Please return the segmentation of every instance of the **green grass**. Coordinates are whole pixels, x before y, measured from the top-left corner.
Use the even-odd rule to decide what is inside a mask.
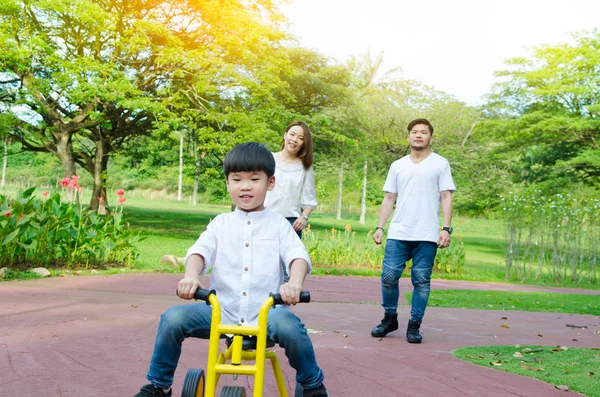
[[[442,307],[476,309],[497,310],[509,310],[539,312],[549,312],[594,315],[600,315],[600,296],[594,295],[535,292],[461,290],[432,290],[428,303],[428,307]],[[406,294],[408,302],[411,302],[412,294]]]
[[[183,256],[188,248],[205,229],[210,219],[223,212],[230,211],[229,206],[206,205],[192,206],[186,203],[178,203],[170,201],[133,199],[126,201],[125,219],[147,239],[140,244],[141,253],[138,268],[143,269],[157,265],[163,255],[168,254]],[[465,271],[460,276],[440,273],[436,273],[434,277],[448,279],[458,279],[478,281],[502,281],[504,270],[502,243],[502,221],[493,220],[461,218],[455,220],[457,233],[463,238],[467,252]],[[356,233],[355,242],[360,243],[365,239],[368,232],[372,231],[377,222],[377,214],[367,214],[365,225],[359,224],[359,214],[347,214],[339,221],[335,219],[335,214],[325,213],[314,213],[310,219],[311,229],[316,232],[334,229],[343,230],[348,223]],[[378,276],[380,272],[368,269],[320,269],[316,266],[314,274],[333,274]],[[476,237],[483,234],[484,238]]]
[[[457,349],[452,353],[458,358],[479,365],[498,370],[532,377],[557,386],[566,386],[571,390],[576,391],[588,396],[600,397],[600,349],[568,348],[564,347],[518,346],[510,346],[482,346]],[[521,357],[514,357],[517,352]]]
[[[133,269],[123,269],[127,272],[181,272],[180,268],[160,263],[162,256],[168,254],[181,257],[205,229],[208,222],[218,214],[230,210],[229,205],[204,205],[193,206],[186,202],[143,199],[139,197],[126,197],[124,219],[146,239],[139,244],[140,257]],[[437,272],[433,274],[432,278],[453,279],[472,281],[483,281],[504,282],[505,269],[504,264],[503,237],[504,229],[502,220],[456,217],[452,220],[456,236],[460,236],[465,244],[466,263],[460,275]],[[367,213],[365,225],[359,224],[359,213],[344,213],[341,220],[336,220],[333,213],[314,212],[310,219],[311,229],[316,232],[333,229],[343,230],[348,223],[356,233],[354,241],[361,245],[377,223],[378,208],[372,206]],[[380,271],[355,267],[350,264],[342,269],[322,269],[316,264],[314,274],[358,275],[363,276],[378,276]],[[542,279],[528,279],[523,283],[531,285],[547,285],[556,286],[556,283]],[[579,287],[579,285],[567,282],[561,285],[567,287]],[[587,288],[600,289],[600,284],[584,286]],[[17,190],[13,189],[5,192],[12,195]],[[86,203],[89,198],[85,197],[81,200]],[[515,279],[508,282],[521,282]],[[114,205],[113,196],[110,203]],[[407,271],[404,276],[409,276]]]

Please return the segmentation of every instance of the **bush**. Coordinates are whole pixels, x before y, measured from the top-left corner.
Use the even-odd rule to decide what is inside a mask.
[[[364,239],[358,239],[350,224],[346,225],[345,230],[338,230],[334,228],[324,232],[316,232],[310,229],[310,223],[303,233],[303,240],[313,263],[320,268],[359,268],[371,270],[381,270],[384,253],[384,245],[377,245],[372,242],[372,230],[368,232]],[[461,274],[465,263],[465,253],[464,244],[460,235],[456,235],[451,245],[447,248],[438,250],[436,256],[433,271],[454,274]],[[410,269],[413,261],[408,261],[406,268]]]
[[[71,202],[62,202],[60,193],[50,195],[47,191],[42,194],[42,200],[33,195],[35,188],[29,188],[13,199],[0,194],[0,266],[7,266],[15,268],[25,268],[41,266],[96,267],[108,265],[133,265],[138,255],[135,247],[141,238],[121,224],[123,206],[111,214],[101,217],[94,212],[82,210],[80,206]]]

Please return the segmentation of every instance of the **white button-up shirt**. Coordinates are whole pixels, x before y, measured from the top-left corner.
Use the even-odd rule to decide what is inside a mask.
[[[222,310],[222,324],[256,325],[260,307],[271,291],[276,294],[283,283],[283,273],[281,263],[285,264],[288,274],[290,274],[290,264],[295,259],[305,259],[309,266],[308,271],[313,270],[307,250],[287,220],[282,216],[268,209],[249,213],[236,209],[235,211],[218,215],[207,227],[193,246],[188,249],[185,263],[191,254],[199,254],[204,258],[205,264],[202,274],[206,274],[211,267],[211,288],[216,291]]]
[[[299,217],[302,208],[310,208],[314,210],[318,204],[316,196],[316,191],[314,171],[312,166],[307,169],[303,167],[302,163],[297,163],[289,164],[276,159],[275,186],[272,191],[268,191],[265,201],[265,207],[286,217]]]

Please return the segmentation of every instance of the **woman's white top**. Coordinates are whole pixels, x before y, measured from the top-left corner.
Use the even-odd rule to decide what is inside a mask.
[[[304,169],[302,163],[287,163],[280,161],[274,156],[276,161],[275,182],[275,188],[267,193],[265,203],[265,207],[285,217],[299,217],[303,208],[310,208],[314,210],[317,206],[314,172],[312,165],[309,169]]]

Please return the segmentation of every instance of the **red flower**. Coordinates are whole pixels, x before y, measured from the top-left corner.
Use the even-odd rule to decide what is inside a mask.
[[[47,197],[49,193],[49,191],[45,191],[41,194],[45,197]]]
[[[67,177],[66,177],[62,179],[60,183],[63,188],[66,188],[70,183],[70,179]]]
[[[3,215],[7,218],[9,218],[11,216],[11,212],[8,212]]]
[[[127,198],[120,196],[122,197],[119,197],[118,201],[120,205],[123,205],[125,203],[126,199]]]
[[[123,189],[119,189],[117,192],[117,194],[119,197],[124,196],[125,193]]]

